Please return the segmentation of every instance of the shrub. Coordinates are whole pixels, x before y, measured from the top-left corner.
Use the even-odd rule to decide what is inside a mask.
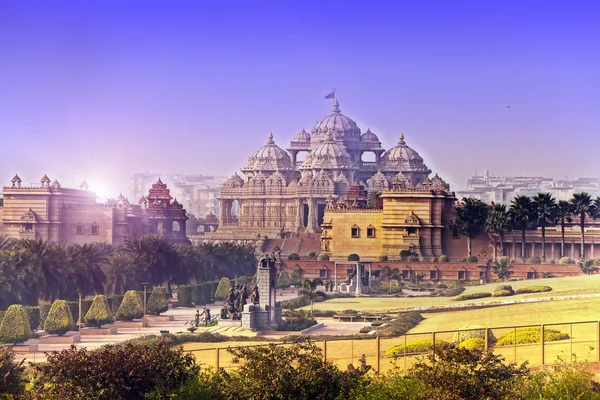
[[[39,307],[25,306],[23,306],[24,309],[27,315],[29,323],[31,330],[36,330],[39,328],[40,324],[40,311]]]
[[[530,328],[516,328],[516,344],[540,343],[540,339],[541,329],[538,327],[534,327]],[[544,342],[555,341],[569,339],[569,335],[558,330],[545,328],[544,333]],[[515,345],[515,331],[513,330],[501,336],[496,343],[497,346]]]
[[[559,259],[559,264],[573,264],[573,260],[571,258],[567,257],[563,257]]]
[[[501,284],[502,285],[498,285],[494,288],[494,292],[504,290],[504,291],[508,291],[512,292],[514,291],[511,285]]]
[[[515,292],[517,294],[536,293],[553,291],[551,290],[553,289],[549,286],[543,286],[539,285],[541,286],[529,286],[517,289]]]
[[[292,270],[290,276],[290,280],[292,285],[297,285],[301,284],[302,280],[302,276],[301,271],[300,269],[294,269],[296,270]]]
[[[349,261],[356,262],[360,261],[360,256],[358,254],[354,253],[353,253],[349,255],[347,259]]]
[[[371,326],[366,326],[362,327],[359,331],[359,333],[369,333],[374,330]]]
[[[449,262],[449,257],[446,255],[441,255],[438,260],[440,261],[438,262]]]
[[[448,297],[452,297],[460,295],[465,289],[463,285],[459,283],[456,284],[449,287],[448,287],[441,292],[440,291],[439,296]],[[441,286],[440,284],[438,287]]]
[[[177,305],[180,307],[192,307],[192,293],[191,286],[187,285],[179,285],[177,289]]]
[[[220,300],[222,301],[226,299],[229,295],[230,291],[232,288],[231,281],[227,278],[222,278],[219,282],[219,283],[214,295],[215,300]]]
[[[114,317],[112,312],[104,295],[97,295],[94,299],[90,308],[84,317],[85,323],[92,326],[99,327],[105,324],[113,323]]]
[[[66,300],[55,300],[53,303],[44,325],[44,330],[49,334],[56,334],[60,336],[75,328],[75,324],[68,304]]]
[[[453,336],[453,343],[461,343],[469,339],[476,338],[480,339],[485,340],[485,328],[477,326],[468,326],[466,327],[462,327],[460,331],[455,332]],[[495,343],[496,339],[491,329],[488,329],[488,343],[490,344]]]
[[[388,256],[386,255],[382,255],[378,256],[378,261],[381,262],[387,262],[388,260]]]
[[[412,256],[417,256],[418,258],[418,254],[409,250],[401,250],[400,253],[400,257],[404,260]]]
[[[317,259],[320,261],[329,261],[330,258],[328,254],[322,253],[318,255]]]
[[[1,323],[4,317],[5,311],[0,310],[0,323]]]
[[[50,302],[43,301],[39,303],[40,315],[40,325],[42,328],[45,324],[46,319],[52,305]]]
[[[377,327],[378,334],[383,335],[402,335],[404,334],[416,326],[424,319],[422,315],[415,311],[411,311],[400,314],[395,320],[390,321],[384,326]]]
[[[305,311],[302,310],[298,311],[287,311],[285,314],[285,318],[282,322],[277,328],[278,331],[300,331],[308,328],[317,324],[317,321],[313,318],[308,316]]]
[[[77,322],[79,321],[79,302],[77,301],[67,301],[68,305],[70,309],[73,320]],[[82,321],[84,320],[83,316],[85,316],[91,306],[92,302],[92,300],[87,300],[83,299],[81,303],[82,315]]]
[[[314,259],[316,256],[316,252],[312,251],[310,251],[307,253],[307,257],[311,258],[309,259]]]
[[[478,257],[476,256],[470,256],[467,258],[467,262],[472,263],[474,263],[478,262]]]
[[[456,297],[455,300],[460,301],[470,300],[475,299],[490,297],[492,296],[492,293],[486,292],[473,292],[475,293],[464,294]]]
[[[153,290],[151,295],[147,304],[147,313],[153,315],[159,315],[164,312],[168,311],[168,298],[167,293],[165,288],[161,287],[155,287]]]
[[[184,352],[182,348],[171,349],[166,343],[161,341],[152,345],[135,345],[131,343],[124,344],[108,345],[92,351],[75,347],[57,352],[48,353],[46,362],[32,365],[34,378],[32,389],[38,399],[91,399],[140,400],[149,398],[156,399],[166,399],[184,383],[199,374],[199,367],[195,365],[193,356]]]
[[[3,320],[0,326],[0,341],[4,343],[18,343],[23,342],[31,338],[32,334],[27,314],[22,305],[11,305],[6,312]]]
[[[485,340],[480,338],[471,338],[463,341],[457,346],[460,348],[464,348],[468,350],[481,350],[485,349]]]
[[[505,290],[501,290],[497,291],[494,291],[492,297],[506,297],[514,295],[514,293],[513,291]]]
[[[22,398],[20,397],[23,393],[25,388],[24,372],[25,368],[23,365],[25,361],[15,362],[14,357],[14,352],[10,346],[0,346],[0,399],[4,399],[9,400]]]
[[[428,352],[432,347],[432,339],[425,339],[421,340],[410,341],[406,345],[406,354],[411,354]],[[386,356],[390,357],[401,356],[405,353],[405,346],[403,343],[390,347],[386,352]],[[441,340],[435,340],[435,346],[436,348],[449,345],[449,343],[445,341]]]
[[[296,253],[290,253],[287,258],[287,259],[291,261],[300,260],[300,256]]]
[[[123,321],[131,321],[134,319],[138,319],[143,317],[143,307],[140,298],[135,290],[129,290],[125,295],[120,305],[116,314],[117,319]]]
[[[529,264],[540,264],[541,262],[541,258],[538,256],[535,256],[528,258],[527,261]]]
[[[276,284],[277,288],[285,288],[290,287],[291,283],[289,275],[287,271],[281,271],[279,275]]]
[[[411,262],[419,262],[419,257],[416,255],[412,255],[408,257],[408,261]]]

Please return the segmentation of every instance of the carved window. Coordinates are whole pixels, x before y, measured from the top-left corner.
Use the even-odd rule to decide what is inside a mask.
[[[536,279],[536,272],[534,271],[528,271],[527,274],[527,279]]]
[[[83,235],[84,233],[84,226],[82,224],[78,224],[76,228],[76,231],[77,235]]]
[[[430,270],[430,280],[437,280],[439,276],[439,271],[437,270]]]
[[[91,234],[94,235],[99,235],[99,226],[97,224],[93,224],[91,227]]]
[[[375,228],[371,225],[370,224],[367,228],[367,237],[370,238],[374,238],[375,236]]]
[[[354,225],[351,229],[351,237],[354,238],[359,238],[360,230],[360,228],[356,225]]]
[[[458,273],[458,280],[466,280],[467,275],[467,271],[465,270],[459,270]]]
[[[319,274],[320,278],[327,278],[327,269],[320,269]]]
[[[411,227],[410,227],[406,229],[406,231],[408,235],[416,235],[417,233],[417,228]]]

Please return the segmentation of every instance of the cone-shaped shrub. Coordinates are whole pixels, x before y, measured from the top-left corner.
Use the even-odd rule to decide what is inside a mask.
[[[291,284],[290,278],[288,272],[286,271],[282,271],[279,275],[277,281],[276,286],[277,284],[277,288],[288,288]]]
[[[11,305],[6,312],[3,320],[0,326],[0,341],[4,343],[16,343],[23,342],[32,337],[32,334],[27,314],[22,305]]]
[[[165,288],[159,287],[155,287],[152,292],[147,305],[147,310],[148,314],[154,315],[158,315],[168,310],[168,297]]]
[[[113,314],[109,307],[107,299],[104,295],[97,295],[94,299],[90,308],[84,317],[86,324],[97,327],[99,327],[102,325],[112,323],[114,320]]]
[[[228,296],[230,292],[231,288],[232,290],[231,281],[227,278],[222,278],[220,281],[214,296],[215,300],[225,300]]]
[[[55,300],[53,303],[44,325],[44,330],[50,334],[56,334],[60,336],[75,328],[75,324],[68,304],[66,300]]]
[[[180,307],[191,307],[192,305],[192,287],[188,285],[179,285],[177,289],[177,305]]]
[[[143,307],[140,298],[135,290],[129,290],[125,295],[117,311],[116,316],[118,320],[126,321],[130,321],[134,319],[143,317]]]

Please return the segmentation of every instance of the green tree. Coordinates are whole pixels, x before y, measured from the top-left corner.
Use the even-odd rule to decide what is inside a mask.
[[[68,304],[66,300],[55,300],[45,321],[44,328],[45,331],[50,334],[56,334],[60,336],[64,335],[67,332],[75,328],[75,324]]]
[[[550,193],[538,193],[532,200],[532,205],[536,219],[537,225],[541,227],[542,251],[541,256],[542,262],[546,262],[546,227],[550,224],[554,224],[557,216],[557,203]]]
[[[0,341],[4,343],[13,343],[15,344],[26,341],[32,337],[32,333],[26,311],[21,305],[11,305],[6,312],[0,326]]]
[[[524,262],[526,258],[525,250],[526,242],[526,231],[534,228],[534,223],[536,219],[534,212],[531,197],[519,195],[513,199],[509,208],[509,214],[511,219],[511,223],[513,227],[521,232],[521,257]]]
[[[88,311],[85,315],[84,319],[86,324],[97,327],[101,327],[103,325],[111,323],[115,320],[112,312],[104,295],[96,295]]]
[[[389,293],[391,293],[391,279],[398,280],[402,277],[398,268],[392,268],[388,266],[384,266],[382,269],[382,276],[385,278],[388,283],[389,289]]]
[[[317,279],[304,279],[302,283],[301,287],[298,291],[298,295],[302,298],[304,298],[310,301],[311,309],[311,318],[313,314],[313,304],[317,299],[326,297],[325,293],[316,289],[320,285],[324,285],[321,279],[315,278]]]
[[[139,294],[134,290],[130,290],[126,292],[124,297],[117,311],[116,316],[118,320],[126,321],[130,321],[134,319],[138,319],[143,317],[143,306]]]
[[[513,268],[514,268],[510,261],[509,257],[504,256],[495,261],[492,266],[494,273],[498,275],[499,278],[503,281],[510,277]]]
[[[162,287],[155,287],[152,292],[147,305],[147,310],[148,314],[155,315],[159,315],[164,312],[168,311],[168,297],[166,289]]]
[[[381,192],[375,191],[369,193],[367,199],[367,203],[366,205],[367,209],[377,209],[382,207]]]
[[[511,227],[509,215],[506,208],[506,205],[502,204],[496,204],[492,206],[492,207],[487,220],[486,227],[488,232],[498,234],[500,241],[500,253],[502,257],[504,254],[504,239],[505,233],[510,231]]]
[[[489,206],[477,199],[464,197],[455,209],[455,215],[454,228],[459,235],[467,237],[467,249],[468,257],[472,256],[472,240],[484,231],[489,212]]]
[[[24,368],[25,358],[18,362],[14,361],[14,352],[11,346],[0,346],[0,398],[8,400],[13,399],[20,399],[25,389],[25,366]]]
[[[419,272],[411,275],[411,279],[414,284],[418,286],[419,286],[422,281],[423,281],[425,277],[425,273],[421,272]]]
[[[586,260],[580,260],[578,264],[581,270],[586,274],[590,275],[599,270],[594,259],[588,259]]]
[[[122,252],[118,252],[110,257],[107,262],[102,265],[106,279],[106,292],[115,295],[121,295],[127,290],[140,286],[142,279],[142,269],[135,261],[131,254]]]
[[[557,220],[560,225],[561,229],[561,239],[560,258],[565,257],[565,228],[567,221],[568,223],[572,222],[573,208],[572,204],[568,201],[560,200],[557,205]]]
[[[228,297],[232,287],[230,279],[226,278],[222,278],[219,282],[219,283],[214,295],[215,300],[224,300]]]
[[[589,194],[584,192],[579,193],[574,193],[571,201],[573,213],[574,215],[579,217],[580,235],[580,257],[583,261],[585,258],[585,221],[588,216],[594,217],[596,215],[596,211],[594,202]]]

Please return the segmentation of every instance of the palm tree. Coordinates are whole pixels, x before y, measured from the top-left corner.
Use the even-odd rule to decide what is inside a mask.
[[[487,221],[486,227],[489,233],[495,233],[499,235],[500,243],[500,253],[502,257],[504,254],[504,234],[511,230],[510,220],[509,215],[506,208],[506,205],[502,204],[493,205]]]
[[[524,262],[525,258],[525,254],[526,238],[525,234],[526,230],[531,229],[535,220],[535,216],[533,213],[532,201],[530,197],[520,195],[513,199],[509,208],[509,213],[512,226],[521,231],[521,257]]]
[[[455,211],[455,220],[453,226],[457,233],[467,238],[467,247],[468,257],[471,257],[472,251],[471,241],[484,231],[489,212],[489,206],[477,199],[464,197],[456,208]]]
[[[424,272],[420,272],[412,275],[412,279],[413,283],[417,286],[419,286],[420,282],[423,281],[425,277],[425,273]]]
[[[397,280],[400,276],[400,272],[398,268],[393,268],[393,269],[388,266],[384,266],[386,267],[383,267],[382,272],[383,277],[387,280],[389,288],[389,292],[391,295],[391,280],[393,279]]]
[[[322,280],[318,278],[314,279],[304,279],[302,283],[301,288],[298,292],[299,296],[306,299],[310,301],[311,309],[311,318],[313,314],[313,307],[314,301],[320,298],[326,297],[325,293],[317,289],[318,286],[323,284]]]
[[[532,205],[537,221],[537,225],[541,227],[542,239],[542,249],[541,258],[544,263],[546,259],[545,247],[546,239],[546,226],[555,222],[557,214],[557,205],[555,200],[550,193],[538,193],[538,195],[534,196],[532,200]]]
[[[568,201],[560,200],[557,206],[557,221],[559,222],[561,229],[561,245],[560,256],[561,258],[565,256],[565,226],[568,221],[568,223],[572,222],[573,208],[572,204]]]
[[[585,220],[586,216],[590,216],[594,217],[596,215],[596,211],[594,203],[588,193],[582,192],[580,193],[574,193],[571,202],[573,209],[573,214],[579,217],[580,235],[580,256],[581,260],[585,260],[585,230],[584,232],[585,224]]]
[[[106,281],[106,277],[101,266],[109,260],[106,254],[106,248],[93,243],[86,243],[82,245],[75,244],[67,246],[67,252],[69,259],[71,278],[76,288],[80,290],[86,295],[93,294],[100,294],[104,293],[104,286]]]
[[[115,253],[102,267],[106,278],[106,292],[115,295],[120,295],[124,294],[126,290],[130,290],[138,288],[143,280],[140,266],[136,264],[134,259],[130,254],[123,252]]]
[[[10,237],[6,235],[0,235],[0,250],[8,250],[11,248],[14,243],[13,239]]]
[[[2,294],[0,297],[0,309],[4,309],[12,304],[19,303],[25,295],[26,289],[25,282],[26,276],[20,268],[18,256],[6,250],[0,250],[0,293]]]
[[[578,264],[581,270],[586,274],[590,275],[594,273],[594,272],[598,270],[598,267],[597,267],[594,259],[589,259],[585,260],[581,260]]]
[[[509,275],[512,273],[513,265],[511,265],[509,257],[502,257],[495,261],[492,267],[494,271],[502,281],[506,281],[504,280],[511,276]]]

